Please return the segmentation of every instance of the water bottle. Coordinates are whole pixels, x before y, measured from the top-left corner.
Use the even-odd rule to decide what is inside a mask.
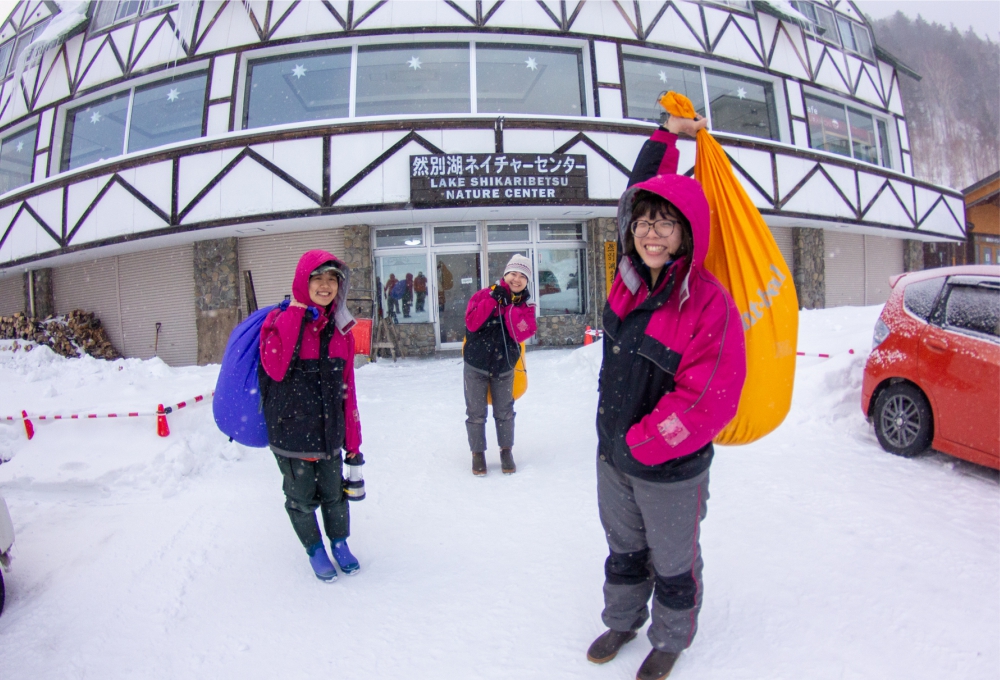
[[[362,467],[364,464],[364,458],[362,453],[358,452],[357,456],[345,458],[345,464],[347,476],[344,481],[344,492],[348,501],[358,501],[363,500],[366,496],[364,478],[363,480]]]

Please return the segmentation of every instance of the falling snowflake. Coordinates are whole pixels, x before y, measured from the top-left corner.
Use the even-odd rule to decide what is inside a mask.
[[[23,151],[24,143],[23,141],[19,141],[16,147],[16,151],[19,152]]]
[[[172,102],[176,101],[179,97],[180,93],[176,88],[171,88],[167,94],[168,101]]]
[[[667,77],[666,73],[662,70],[660,70],[658,76],[659,74],[659,80],[664,83],[668,82],[667,81]]]
[[[298,79],[303,78],[308,70],[301,64],[297,64],[292,71],[292,75]]]
[[[537,70],[538,66],[536,60],[530,57],[525,61],[527,68],[533,71]]]
[[[414,70],[421,69],[421,61],[418,56],[413,56],[408,62],[408,67]]]
[[[90,123],[95,124],[102,120],[103,116],[99,111],[94,111],[90,117]]]
[[[746,98],[747,94],[745,88],[741,87],[737,89],[736,93],[739,99],[742,100]]]

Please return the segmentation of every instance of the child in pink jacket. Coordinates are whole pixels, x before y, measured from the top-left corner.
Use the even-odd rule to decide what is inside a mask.
[[[516,253],[506,266],[502,279],[495,284],[479,291],[471,298],[466,311],[466,343],[464,347],[464,387],[467,410],[467,432],[473,459],[473,474],[479,476],[487,475],[485,427],[487,412],[487,393],[491,396],[503,474],[513,474],[516,470],[512,454],[514,435],[513,387],[515,366],[520,356],[520,344],[532,336],[536,330],[534,306],[527,304],[530,297],[528,285],[532,277],[531,261],[526,257]]]
[[[604,350],[599,386],[597,474],[599,511],[610,551],[605,566],[603,621],[609,629],[594,641],[586,654],[593,663],[609,662],[650,617],[649,601],[652,597],[652,620],[647,634],[653,648],[637,672],[639,680],[658,680],[668,675],[680,652],[692,644],[703,593],[699,531],[707,510],[709,469],[714,454],[712,440],[736,414],[747,369],[741,319],[730,295],[704,266],[710,235],[709,205],[698,181],[677,174],[676,131],[696,132],[704,123],[671,118],[665,128],[656,131],[642,149],[618,209],[620,261],[603,314]]]
[[[283,477],[286,509],[295,531],[306,550],[316,577],[324,581],[335,581],[338,572],[328,557],[314,512],[319,508],[336,562],[345,574],[357,573],[359,564],[347,545],[350,529],[349,507],[343,491],[343,450],[348,459],[360,455],[361,433],[354,379],[354,339],[350,330],[355,322],[346,307],[349,278],[348,268],[331,253],[317,249],[302,255],[293,278],[291,302],[271,311],[261,328],[259,379],[269,443]]]

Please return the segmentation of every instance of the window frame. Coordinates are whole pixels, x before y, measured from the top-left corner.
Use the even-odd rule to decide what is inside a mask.
[[[477,112],[476,47],[503,47],[512,44],[499,35],[477,35],[473,38],[458,32],[426,35],[413,35],[411,40],[402,40],[407,36],[393,34],[360,38],[334,39],[318,41],[309,49],[298,52],[290,51],[284,47],[266,47],[242,53],[236,65],[246,74],[251,61],[259,63],[265,61],[290,59],[344,49],[351,49],[351,68],[348,118],[326,119],[283,124],[288,125],[319,124],[324,120],[347,120],[354,121],[384,118],[385,116],[359,116],[356,111],[358,56],[359,48],[373,49],[397,47],[401,49],[414,45],[467,47],[469,51],[470,85],[470,113],[449,113],[408,114],[414,118],[430,118],[444,116],[484,116],[492,119],[499,115],[510,116],[549,117],[554,114],[489,113],[484,115]],[[594,102],[595,94],[590,45],[586,40],[573,37],[558,37],[519,35],[514,46],[548,48],[578,52],[578,63],[581,91],[581,112],[578,116],[554,115],[558,118],[595,118]],[[237,119],[240,130],[249,130],[245,126],[245,114],[249,100],[248,77],[237,77],[235,105],[240,113]]]
[[[30,130],[34,130],[35,134],[35,145],[31,152],[31,167],[28,182],[19,185],[10,189],[6,192],[14,191],[35,181],[35,163],[36,159],[35,155],[38,147],[38,132],[39,118],[35,117],[27,122],[5,131],[0,137],[0,151],[2,151],[3,144],[9,139],[20,136],[26,133]]]
[[[894,171],[900,171],[893,163],[895,156],[895,149],[889,124],[890,118],[873,112],[868,108],[855,102],[848,103],[808,90],[803,89],[803,105],[806,112],[806,127],[809,149],[815,152],[826,153],[836,157],[849,159],[853,161]],[[808,120],[810,99],[817,100],[827,105],[841,108],[844,113],[844,119],[847,123],[847,140],[851,155],[844,155],[818,148],[813,145],[813,132]],[[871,117],[876,136],[876,142],[875,146],[878,160],[875,164],[863,159],[855,157],[853,139],[851,132],[850,115],[850,110]],[[884,124],[887,139],[883,140],[882,132],[879,122]],[[883,157],[887,146],[891,158],[887,160]],[[882,141],[888,142],[885,148]]]
[[[723,70],[718,62],[695,58],[686,59],[677,54],[640,46],[623,45],[621,56],[622,64],[629,56],[641,60],[662,62],[666,65],[671,65],[698,69],[700,73],[703,99],[705,103],[705,117],[709,122],[709,128],[714,131],[707,79],[707,71],[712,71],[724,76],[770,85],[774,104],[773,117],[772,121],[776,124],[777,139],[767,138],[726,131],[719,131],[727,135],[735,135],[745,139],[773,143],[789,144],[791,138],[788,102],[783,77],[726,65],[727,70]],[[624,116],[631,120],[647,121],[647,119],[629,117],[627,104],[628,86],[623,77],[622,88],[622,103]]]
[[[935,309],[928,322],[944,331],[954,333],[975,339],[1000,345],[1000,337],[963,327],[952,325],[947,322],[947,306],[952,293],[957,288],[983,288],[995,291],[1000,285],[1000,281],[994,277],[980,276],[957,275],[948,277],[945,285],[938,297]]]
[[[130,0],[103,0],[103,2],[94,2],[89,10],[90,22],[87,30],[89,35],[95,35],[119,25],[132,21],[139,20],[159,10],[176,6],[180,0],[175,0],[171,2],[163,2],[163,0],[141,0],[137,12],[119,18],[118,13],[122,3]],[[113,4],[115,8],[110,21],[103,19],[104,14],[101,10]],[[99,18],[106,22],[98,24]]]
[[[162,72],[154,74],[147,78],[139,79],[122,88],[110,92],[102,90],[89,97],[85,97],[75,101],[73,107],[60,107],[58,113],[59,133],[53,140],[52,148],[60,148],[58,160],[59,174],[74,171],[79,168],[69,168],[69,154],[72,143],[72,128],[76,126],[70,124],[71,116],[87,107],[121,96],[123,92],[128,92],[128,104],[122,153],[111,158],[118,158],[127,155],[133,105],[136,91],[155,87],[172,82],[200,76],[204,76],[206,80],[204,99],[202,103],[202,125],[198,137],[204,136],[211,85],[207,67],[200,65],[188,70],[178,70],[169,77],[162,79]],[[152,147],[141,151],[131,152],[139,155],[161,147]],[[173,144],[185,142],[170,142]]]
[[[294,60],[298,58],[308,58],[332,54],[345,53],[350,53],[350,73],[348,85],[348,114],[345,119],[353,118],[355,92],[356,64],[357,53],[356,46],[343,46],[298,52],[291,54],[279,52],[255,58],[248,56],[243,62],[244,77],[240,79],[243,95],[241,125],[241,130],[260,129],[248,127],[248,123],[253,69],[254,65]],[[324,118],[315,120],[344,120],[345,116],[338,118]],[[278,125],[290,125],[315,121],[299,121],[295,123],[283,123]]]

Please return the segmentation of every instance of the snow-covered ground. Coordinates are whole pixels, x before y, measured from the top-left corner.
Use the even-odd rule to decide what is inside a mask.
[[[208,403],[170,414],[171,437],[157,438],[153,418],[39,423],[34,441],[27,441],[20,423],[0,424],[0,480],[16,529],[15,562],[7,574],[8,605],[0,620],[0,679],[60,678],[545,678],[631,679],[650,646],[643,635],[603,668],[585,661],[585,648],[599,632],[605,543],[595,508],[594,425],[599,344],[589,348],[529,353],[530,390],[517,404],[517,475],[503,477],[492,441],[487,478],[473,478],[465,438],[460,359],[381,361],[357,371],[369,499],[353,505],[352,548],[363,564],[359,574],[326,586],[315,579],[284,512],[279,473],[270,452],[230,444],[214,427]],[[703,537],[706,588],[699,634],[671,677],[724,679],[997,678],[1000,673],[1000,497],[997,473],[936,454],[908,460],[883,453],[859,409],[861,375],[878,307],[804,312],[799,350],[835,354],[834,359],[800,358],[793,409],[778,431],[750,446],[717,449]],[[146,410],[206,392],[213,387],[217,367],[172,369],[158,361],[64,360],[43,349],[0,353],[0,413]]]

